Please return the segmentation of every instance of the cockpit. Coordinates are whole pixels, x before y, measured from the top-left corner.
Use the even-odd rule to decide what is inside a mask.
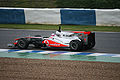
[[[71,37],[75,36],[75,34],[70,32],[60,32],[56,31],[56,36],[59,37]]]

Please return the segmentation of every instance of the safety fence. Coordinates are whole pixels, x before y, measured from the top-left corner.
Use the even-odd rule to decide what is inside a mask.
[[[120,26],[120,9],[74,9],[60,8],[62,9],[54,8],[0,8],[0,23],[3,24],[63,24],[80,25],[95,25],[100,26],[98,25],[107,26]]]

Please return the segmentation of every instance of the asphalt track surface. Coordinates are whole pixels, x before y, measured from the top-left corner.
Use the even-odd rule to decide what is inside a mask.
[[[106,53],[110,53],[115,54],[113,53],[120,54],[120,32],[96,32],[96,44],[94,48],[90,50],[82,51],[85,52],[95,52]],[[56,31],[39,30],[24,30],[8,29],[9,30],[5,29],[1,29],[0,32],[0,47],[1,49],[8,48],[7,46],[8,45],[6,44],[13,43],[15,38],[20,37],[22,37],[32,35],[38,35],[45,36],[49,37],[51,34],[52,33]]]
[[[0,80],[120,80],[120,63],[104,62],[100,62],[84,61],[80,61],[62,60],[51,60],[33,59],[15,58],[0,58]],[[108,33],[96,32],[96,47],[95,45],[94,49],[85,51],[86,52],[98,52],[111,53],[115,53],[119,54],[120,52],[120,33]],[[0,44],[1,44],[0,48],[7,48],[7,44],[10,43],[12,43],[14,38],[24,36],[33,35],[37,35],[39,34],[43,36],[49,36],[53,31],[41,31],[35,30],[37,31],[27,30],[5,30],[1,29],[0,32]]]

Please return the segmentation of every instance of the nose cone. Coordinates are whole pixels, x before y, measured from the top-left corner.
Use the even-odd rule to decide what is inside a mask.
[[[12,48],[13,46],[14,48],[14,44],[7,44],[7,46]]]

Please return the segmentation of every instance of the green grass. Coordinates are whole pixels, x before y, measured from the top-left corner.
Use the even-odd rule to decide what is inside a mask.
[[[120,27],[118,26],[87,26],[73,25],[61,25],[63,30],[76,31],[100,31],[115,32],[120,32]],[[58,29],[58,25],[47,25],[33,24],[0,24],[0,28],[16,29],[32,29],[47,30],[57,30]]]

